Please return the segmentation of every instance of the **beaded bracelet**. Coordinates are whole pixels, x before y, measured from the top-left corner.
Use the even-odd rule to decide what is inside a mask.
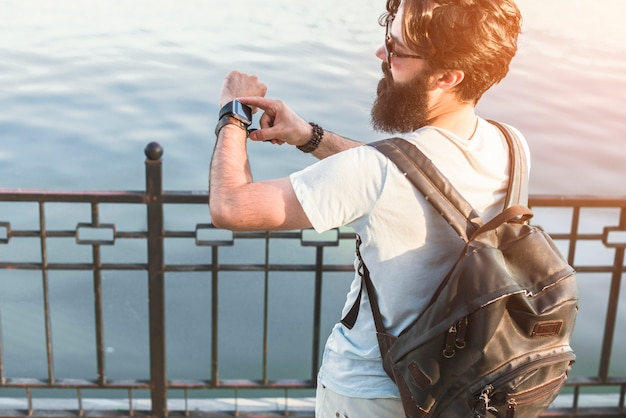
[[[313,129],[312,136],[310,140],[305,144],[301,146],[296,146],[299,150],[306,153],[310,153],[317,149],[323,137],[324,131],[320,126],[312,122],[309,122]]]

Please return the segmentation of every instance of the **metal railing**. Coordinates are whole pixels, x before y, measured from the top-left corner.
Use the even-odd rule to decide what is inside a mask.
[[[313,416],[310,405],[301,410],[292,407],[302,392],[310,397],[315,386],[321,347],[329,325],[336,317],[325,320],[322,307],[326,297],[322,287],[332,282],[335,273],[351,278],[354,235],[350,230],[337,230],[322,237],[308,231],[231,233],[214,229],[209,220],[207,193],[162,191],[162,150],[157,143],[146,146],[146,191],[74,192],[11,190],[0,189],[0,283],[20,271],[40,272],[46,372],[44,377],[14,376],[6,371],[4,333],[6,317],[0,316],[0,398],[15,397],[15,391],[23,391],[23,402],[16,407],[0,406],[2,416],[45,415],[45,406],[39,407],[34,391],[51,389],[75,392],[75,405],[54,415],[81,416],[104,416],[113,413],[105,404],[92,405],[83,394],[96,389],[107,398],[106,391],[126,393],[127,403],[115,407],[114,414],[128,416],[149,415],[159,417],[176,414],[214,416],[247,416],[244,401],[252,389],[256,393],[280,393],[284,400],[279,406],[255,412],[256,416]],[[622,353],[626,348],[623,334],[615,331],[626,329],[624,307],[620,305],[620,290],[625,271],[624,254],[626,246],[626,197],[606,197],[531,196],[530,202],[537,222],[550,233],[579,274],[582,290],[580,321],[597,322],[596,318],[586,318],[584,292],[588,288],[605,289],[606,307],[597,354],[598,370],[581,375],[573,373],[558,401],[545,415],[556,417],[625,417],[626,373]],[[107,353],[103,277],[106,272],[138,272],[147,273],[147,319],[149,330],[149,377],[109,378],[106,365]],[[196,347],[207,352],[210,366],[203,378],[172,379],[167,376],[166,274],[202,273],[210,284],[209,347]],[[50,273],[86,271],[93,282],[96,377],[60,378],[55,371],[55,329],[51,304]],[[263,291],[258,295],[262,307],[260,371],[244,378],[222,378],[220,371],[220,305],[221,275],[257,273]],[[311,296],[297,296],[303,300],[310,297],[311,321],[308,370],[295,376],[274,378],[269,365],[272,356],[269,311],[272,307],[269,286],[271,276],[283,272],[311,275]],[[74,223],[72,228],[54,228],[47,226],[49,206],[58,203],[89,207],[89,218]],[[206,217],[189,230],[166,229],[168,206],[195,205],[202,208]],[[147,254],[142,262],[105,262],[103,250],[125,241],[144,242]],[[111,205],[117,207],[140,207],[139,216],[147,226],[138,230],[102,220],[101,207]],[[207,262],[187,263],[182,260],[168,261],[165,243],[171,240],[184,240],[206,251]],[[55,261],[48,252],[56,241],[63,241],[66,248],[90,248],[90,261]],[[37,241],[37,260],[17,261],[5,258],[11,245],[19,241]],[[223,253],[246,240],[258,244],[259,259],[254,262],[239,262]],[[199,407],[193,393],[198,390],[202,396],[213,391],[223,394],[226,389],[234,403],[227,407],[216,403]],[[22,209],[8,211],[6,205],[36,205],[36,228],[18,227]],[[303,250],[304,260],[278,260],[269,249],[282,245],[280,252],[297,247]],[[578,363],[593,365],[596,359],[584,359],[578,352]],[[586,336],[575,337],[574,343],[587,344]],[[602,254],[599,261],[589,255],[597,252]],[[337,316],[341,306],[334,306]],[[182,395],[172,398],[172,391]]]

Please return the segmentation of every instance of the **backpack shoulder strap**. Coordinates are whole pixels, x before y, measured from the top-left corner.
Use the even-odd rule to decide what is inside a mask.
[[[448,180],[426,156],[416,146],[401,138],[393,138],[368,144],[387,156],[404,174],[466,242],[483,223],[478,214],[468,201],[450,184]],[[519,204],[527,205],[528,176],[527,161],[521,141],[509,127],[494,121],[489,121],[501,130],[507,141],[509,152],[510,169],[509,174],[509,181],[504,208]]]
[[[387,156],[404,174],[422,194],[429,203],[442,215],[461,237],[467,240],[476,230],[482,226],[482,221],[474,209],[450,183],[447,179],[425,155],[413,144],[401,138],[392,138],[368,144]]]
[[[387,156],[405,175],[466,242],[484,225],[478,214],[468,201],[450,184],[448,180],[424,154],[413,144],[401,138],[393,138],[368,144]],[[528,164],[522,143],[518,136],[507,126],[494,121],[488,121],[498,127],[505,137],[508,145],[510,166],[509,181],[504,208],[519,204],[526,205],[528,191]],[[362,291],[364,287],[368,290],[370,300],[376,300],[376,296],[370,281],[369,272],[360,256],[359,248],[360,238],[357,242],[357,253],[360,262],[359,273],[362,279],[361,290],[357,299],[348,313],[341,321],[345,326],[351,329],[357,320]],[[382,322],[377,305],[372,307],[378,332],[381,332]]]
[[[514,205],[519,205],[528,206],[528,190],[529,176],[528,161],[525,150],[521,140],[510,127],[493,120],[488,120],[488,122],[498,127],[505,137],[509,148],[510,174],[504,209]]]

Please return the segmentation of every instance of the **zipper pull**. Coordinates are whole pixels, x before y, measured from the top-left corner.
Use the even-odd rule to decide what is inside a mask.
[[[468,317],[464,317],[458,321],[456,325],[457,327],[457,333],[455,343],[456,348],[461,349],[465,348],[466,344],[465,340],[468,323]]]
[[[507,409],[506,418],[514,418],[515,416],[515,412],[517,403],[516,403],[515,399],[512,398],[508,400],[507,405]]]
[[[487,418],[487,412],[497,412],[496,408],[489,406],[490,401],[489,397],[494,389],[492,385],[487,385],[483,390],[480,395],[477,403],[474,409],[474,418]]]
[[[455,354],[455,344],[457,333],[456,323],[449,328],[444,350],[443,351],[443,356],[448,359],[452,358]]]

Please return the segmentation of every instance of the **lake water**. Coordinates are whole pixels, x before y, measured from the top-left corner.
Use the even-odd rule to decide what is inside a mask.
[[[141,190],[144,186],[143,148],[149,141],[159,141],[164,148],[164,189],[206,191],[218,95],[223,77],[231,69],[257,74],[269,86],[268,97],[282,99],[307,119],[347,136],[368,142],[383,137],[369,127],[369,112],[381,66],[374,54],[385,32],[376,22],[384,7],[384,0],[359,0],[302,2],[234,0],[227,6],[212,0],[173,1],[169,0],[104,0],[76,1],[0,0],[0,188],[83,190]],[[592,5],[581,0],[518,0],[526,21],[509,77],[485,95],[478,107],[482,116],[512,123],[525,133],[533,155],[531,194],[624,195],[626,175],[626,112],[623,101],[626,90],[626,33],[622,21],[626,8],[624,0],[599,0]],[[251,144],[250,153],[254,177],[260,179],[284,176],[314,161],[309,157],[290,147]],[[117,345],[109,341],[108,354],[128,355],[118,363],[119,375],[132,374],[135,363],[145,373],[146,360],[135,361],[122,335]],[[15,287],[9,292],[0,295],[2,319],[25,314],[26,309],[11,312],[11,295],[27,299],[26,288]],[[145,314],[120,291],[110,309],[128,309],[140,328]],[[60,326],[55,336],[66,336],[66,346],[80,346],[81,334]],[[7,365],[6,371],[22,376],[38,365]],[[193,326],[179,335],[179,339],[193,338]],[[184,378],[194,371],[176,371],[174,359],[173,374]],[[66,359],[67,374],[79,374]],[[593,375],[594,363],[582,368]],[[5,362],[20,355],[5,353]],[[624,374],[624,365],[613,365]],[[66,284],[74,290],[77,281]]]

